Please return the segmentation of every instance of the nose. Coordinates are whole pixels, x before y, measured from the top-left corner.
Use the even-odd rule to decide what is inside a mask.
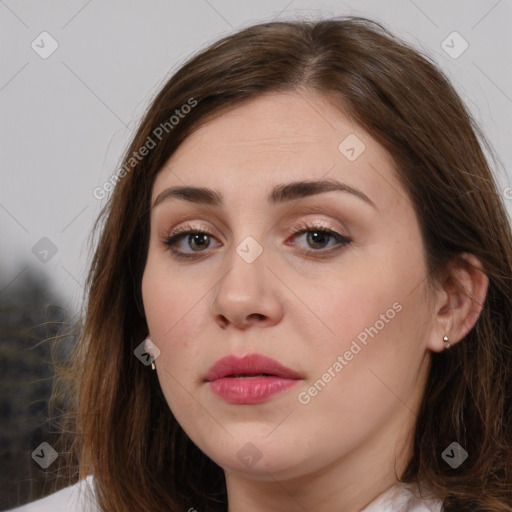
[[[283,302],[280,296],[279,283],[274,274],[267,266],[268,260],[265,256],[265,250],[253,261],[249,263],[245,260],[233,249],[231,257],[227,259],[226,269],[223,273],[224,277],[217,283],[213,300],[210,309],[213,319],[223,330],[230,326],[244,330],[252,326],[268,327],[277,324],[283,316]]]

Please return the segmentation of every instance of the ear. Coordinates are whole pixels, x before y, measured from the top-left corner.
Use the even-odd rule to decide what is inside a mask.
[[[446,348],[442,337],[447,336],[451,346],[463,339],[474,326],[481,312],[486,297],[488,286],[488,278],[484,272],[482,264],[474,255],[467,253],[462,253],[451,262],[436,293],[435,304],[435,314],[434,325],[427,345],[429,349],[435,352],[440,352]]]

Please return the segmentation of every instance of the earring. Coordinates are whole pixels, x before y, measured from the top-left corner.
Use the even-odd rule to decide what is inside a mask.
[[[445,349],[449,349],[451,345],[450,344],[448,341],[449,340],[447,336],[446,335],[443,337],[443,341],[445,344]]]
[[[155,359],[151,358],[151,367],[153,371],[156,369],[155,362],[154,364],[154,360]]]

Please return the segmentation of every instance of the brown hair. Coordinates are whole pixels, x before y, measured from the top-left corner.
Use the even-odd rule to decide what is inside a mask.
[[[393,36],[379,24],[362,18],[347,17],[339,19],[265,23],[246,28],[217,42],[195,55],[168,80],[148,109],[123,159],[123,173],[94,227],[102,229],[87,282],[86,312],[74,356],[74,374],[77,400],[75,450],[80,461],[81,475],[93,474],[100,505],[106,512],[199,510],[226,511],[227,498],[223,471],[191,442],[173,416],[161,392],[156,372],[149,371],[133,354],[148,332],[141,300],[141,281],[148,250],[151,188],[159,170],[187,136],[207,120],[265,92],[303,90],[319,93],[365,128],[393,157],[399,177],[413,202],[425,242],[427,267],[433,279],[460,252],[473,253],[482,263],[490,285],[478,322],[465,338],[448,351],[432,354],[432,365],[416,427],[413,456],[400,480],[427,484],[444,503],[444,511],[512,511],[512,346],[511,342],[512,242],[508,218],[481,146],[486,142],[457,93],[432,61]],[[463,464],[453,470],[440,455],[455,440],[470,454]],[[193,100],[197,102],[177,123],[169,123],[172,115]],[[130,160],[148,141],[148,137],[157,143],[144,157]],[[166,126],[158,139],[154,129]]]

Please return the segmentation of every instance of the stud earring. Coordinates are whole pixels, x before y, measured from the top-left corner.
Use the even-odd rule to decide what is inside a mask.
[[[451,345],[450,344],[448,341],[449,341],[448,337],[446,335],[443,337],[443,341],[445,344],[445,349],[449,349]]]

